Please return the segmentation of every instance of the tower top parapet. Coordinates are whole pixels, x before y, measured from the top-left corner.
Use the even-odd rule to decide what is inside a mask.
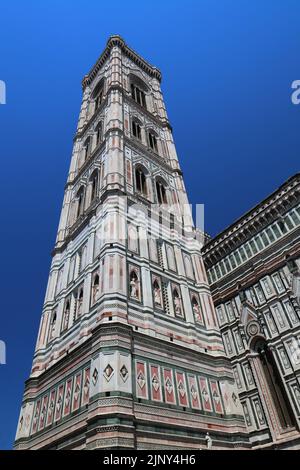
[[[150,64],[132,49],[127,45],[123,38],[119,35],[111,35],[108,40],[105,48],[103,52],[97,61],[87,74],[84,77],[82,81],[82,87],[83,89],[93,81],[102,65],[103,65],[109,56],[111,49],[115,46],[119,46],[124,54],[128,57],[152,77],[157,78],[161,83],[162,76],[160,70]]]

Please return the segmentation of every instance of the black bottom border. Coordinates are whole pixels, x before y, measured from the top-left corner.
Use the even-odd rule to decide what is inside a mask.
[[[273,465],[276,466],[282,465],[286,466],[290,464],[294,466],[299,451],[271,450],[241,451],[236,450],[220,451],[209,450],[189,451],[177,451],[163,450],[159,451],[112,450],[76,451],[71,450],[47,451],[24,451],[0,451],[0,464],[20,464],[23,466],[27,464],[34,468],[35,466],[54,465],[58,464],[63,465],[65,461],[68,467],[74,463],[77,466],[83,465],[83,470],[86,470],[86,466],[90,464],[102,468],[100,469],[121,467],[128,469],[173,467],[194,468],[198,470],[203,465],[219,465],[224,469],[224,465],[229,469],[238,468],[242,470],[249,465],[252,467],[257,464],[266,466],[268,470],[271,470]]]

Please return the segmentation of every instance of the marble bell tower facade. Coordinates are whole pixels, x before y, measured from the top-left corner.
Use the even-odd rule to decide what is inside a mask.
[[[184,184],[160,87],[161,73],[128,47],[120,36],[111,36],[101,56],[83,80],[83,96],[63,204],[31,373],[26,383],[15,443],[15,449],[206,449],[208,432],[214,449],[246,448],[250,446],[231,366],[224,350],[201,253],[203,235],[194,228]]]

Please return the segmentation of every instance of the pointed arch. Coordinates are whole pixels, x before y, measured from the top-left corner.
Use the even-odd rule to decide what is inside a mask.
[[[147,94],[149,90],[149,88],[148,87],[142,79],[136,75],[131,73],[129,76],[130,86],[131,96],[135,102],[147,109],[146,93]]]
[[[203,315],[201,309],[199,296],[197,294],[193,293],[192,292],[191,299],[192,308],[193,312],[195,321],[202,324],[204,323],[203,319]]]
[[[156,195],[158,204],[168,204],[167,189],[167,184],[165,180],[162,177],[158,176],[155,180]]]
[[[102,143],[103,139],[103,122],[101,119],[96,126],[95,128],[96,138],[96,147]]]
[[[166,246],[167,258],[168,266],[169,270],[177,272],[176,271],[176,264],[174,250],[173,246],[172,246],[168,244]]]
[[[245,328],[249,322],[252,321],[257,321],[257,315],[256,311],[247,300],[242,306],[241,308],[240,317],[240,322]]]
[[[50,341],[54,338],[56,330],[57,315],[57,311],[55,310],[54,310],[51,315],[49,328],[48,341]]]
[[[155,262],[158,262],[158,254],[157,239],[153,237],[148,237],[148,244],[150,259]]]
[[[131,121],[132,134],[134,137],[140,141],[142,140],[142,132],[141,134],[142,125],[141,121],[138,118],[134,117],[133,117]]]
[[[183,255],[184,264],[185,268],[186,276],[191,279],[194,279],[194,272],[192,264],[191,256],[185,253]]]
[[[138,230],[136,226],[134,224],[130,223],[128,225],[128,249],[133,252],[138,253]]]
[[[90,189],[90,203],[91,203],[96,199],[98,195],[99,183],[99,171],[98,169],[94,169],[89,179]]]
[[[146,198],[148,197],[148,193],[147,180],[148,172],[145,168],[145,167],[139,164],[138,163],[135,167],[135,183],[136,191],[141,195]]]
[[[158,153],[158,133],[151,128],[147,130],[147,137],[148,145],[154,152]]]
[[[94,305],[97,301],[99,297],[100,287],[100,277],[98,272],[95,272],[93,276],[92,285],[92,305]]]
[[[77,205],[76,214],[76,219],[78,219],[84,212],[84,207],[85,191],[85,187],[82,185],[78,190],[76,194]]]
[[[83,286],[82,286],[78,289],[77,293],[76,304],[76,316],[75,314],[76,319],[80,317],[82,313],[83,301]]]
[[[91,154],[92,142],[91,136],[88,136],[85,140],[83,146],[83,163],[88,159]]]
[[[62,327],[62,331],[66,331],[68,329],[70,314],[70,298],[66,299],[65,304],[63,315]]]
[[[105,79],[103,76],[96,85],[91,95],[91,97],[94,102],[94,112],[96,112],[102,103],[104,98],[104,91]]]
[[[153,276],[152,279],[152,286],[153,294],[154,306],[162,309],[163,307],[162,287],[161,283],[161,279],[156,276]]]

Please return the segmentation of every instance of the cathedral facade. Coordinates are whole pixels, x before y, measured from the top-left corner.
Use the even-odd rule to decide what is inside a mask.
[[[216,314],[201,252],[205,235],[196,230],[193,224],[187,197],[160,86],[161,73],[128,47],[120,36],[112,36],[101,56],[82,82],[83,96],[65,193],[30,377],[26,382],[15,443],[15,449],[207,449],[207,443],[215,449],[250,448],[249,427],[245,421],[238,383]]]
[[[202,250],[216,310],[217,318],[227,356],[231,361],[240,399],[252,448],[300,449],[300,245],[300,174],[297,174],[284,183],[281,187],[224,231],[205,245]]]

